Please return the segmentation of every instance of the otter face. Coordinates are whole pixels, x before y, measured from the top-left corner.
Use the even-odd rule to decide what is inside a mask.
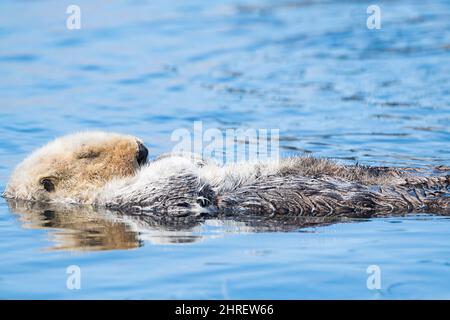
[[[133,175],[140,166],[146,162],[148,153],[142,142],[137,138],[130,136],[104,132],[86,132],[64,136],[53,141],[34,152],[17,166],[9,181],[3,196],[9,198],[45,202],[63,202],[92,203],[95,193],[108,182],[114,179]]]

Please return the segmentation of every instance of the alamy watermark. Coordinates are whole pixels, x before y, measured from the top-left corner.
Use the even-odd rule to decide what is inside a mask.
[[[70,15],[66,18],[66,25],[67,29],[72,30],[81,29],[81,8],[77,5],[69,5],[66,10],[66,13]]]
[[[67,278],[66,283],[66,287],[70,290],[80,290],[81,288],[81,268],[77,265],[71,265],[67,267],[66,272],[69,276]]]
[[[377,265],[369,265],[366,270],[367,274],[369,274],[369,275],[366,282],[367,288],[370,290],[376,290],[381,289],[381,268]]]
[[[368,29],[381,29],[381,10],[379,6],[377,5],[369,5],[366,10],[367,14],[370,14],[366,21],[366,25]]]
[[[193,125],[193,130],[182,128],[172,131],[171,140],[176,143],[172,150],[174,153],[191,153],[199,155],[206,159],[212,159],[221,164],[226,163],[242,161],[258,161],[265,160],[278,161],[280,156],[279,145],[279,129],[273,129],[261,128],[257,129],[251,128],[242,128],[221,130],[217,128],[212,128],[204,129],[203,121],[195,121]]]

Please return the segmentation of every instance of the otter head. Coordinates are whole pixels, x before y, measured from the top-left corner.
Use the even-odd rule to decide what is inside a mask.
[[[64,202],[91,203],[97,191],[114,178],[119,178],[133,175],[136,171],[147,159],[148,152],[141,141],[135,137],[105,132],[84,132],[61,137],[38,149],[17,166],[8,183],[3,196],[9,198],[43,202]]]

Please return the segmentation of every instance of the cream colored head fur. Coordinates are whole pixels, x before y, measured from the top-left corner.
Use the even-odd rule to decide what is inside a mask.
[[[92,203],[97,191],[107,183],[115,178],[125,177],[134,175],[139,166],[136,156],[139,149],[140,140],[132,136],[118,134],[106,132],[83,132],[62,137],[55,140],[35,151],[17,166],[10,179],[3,195],[8,198],[45,202],[84,203]]]

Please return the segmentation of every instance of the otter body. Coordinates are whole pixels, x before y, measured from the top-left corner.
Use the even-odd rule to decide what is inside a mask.
[[[343,166],[323,159],[296,157],[283,159],[278,162],[246,162],[220,166],[210,163],[197,163],[193,157],[174,155],[151,163],[128,181],[116,182],[106,186],[98,200],[99,204],[128,211],[160,213],[179,216],[205,214],[213,215],[220,214],[269,215],[334,216],[369,216],[407,213],[412,211],[435,212],[449,212],[450,176],[436,170],[435,176],[429,176],[417,169],[399,169],[382,167]]]
[[[132,137],[100,132],[93,132],[67,136],[59,139],[38,150],[17,167],[10,180],[4,193],[7,198],[44,202],[89,204],[94,206],[113,208],[123,211],[142,214],[158,214],[174,216],[223,215],[265,215],[332,216],[371,216],[408,213],[414,211],[450,213],[450,177],[448,168],[441,167],[431,172],[412,168],[399,168],[352,166],[339,165],[331,161],[307,157],[294,157],[275,161],[235,163],[221,166],[193,154],[166,154],[150,162],[145,162],[147,151],[140,140]]]

